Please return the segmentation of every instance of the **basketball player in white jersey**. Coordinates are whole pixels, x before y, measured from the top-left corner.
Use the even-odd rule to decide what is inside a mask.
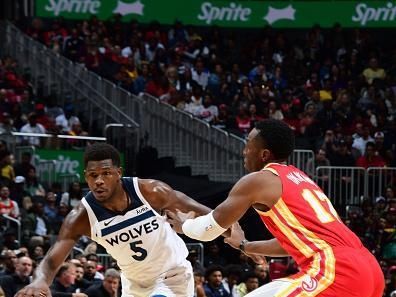
[[[41,297],[50,296],[49,286],[52,282],[57,271],[81,236],[86,235],[106,248],[109,254],[116,259],[122,273],[122,297],[192,297],[194,288],[193,283],[193,275],[191,265],[186,259],[188,252],[184,243],[161,214],[164,209],[176,211],[178,209],[186,212],[192,210],[199,214],[209,213],[210,209],[198,203],[180,192],[175,191],[164,183],[154,180],[145,180],[136,178],[122,177],[119,152],[109,144],[98,143],[87,148],[84,156],[85,172],[85,179],[91,191],[84,197],[79,205],[69,213],[62,226],[57,240],[40,264],[36,271],[36,278],[31,284],[18,292],[15,297],[30,296]]]

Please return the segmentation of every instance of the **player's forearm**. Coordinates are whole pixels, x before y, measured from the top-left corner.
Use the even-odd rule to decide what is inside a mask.
[[[47,256],[41,261],[41,262],[39,266],[37,268],[35,272],[34,280],[38,282],[44,282],[49,286],[51,285],[55,277],[57,271],[60,265],[61,264],[57,265],[52,259]]]
[[[279,257],[289,256],[289,254],[282,248],[277,239],[273,239],[262,241],[249,241],[245,243],[244,247],[244,251],[248,254],[257,254],[266,256]]]
[[[181,192],[177,191],[175,191],[176,195],[183,201],[183,204],[178,205],[177,207],[180,211],[184,212],[193,211],[196,213],[196,216],[200,216],[205,215],[212,211],[210,208],[202,204],[201,204],[195,200]]]

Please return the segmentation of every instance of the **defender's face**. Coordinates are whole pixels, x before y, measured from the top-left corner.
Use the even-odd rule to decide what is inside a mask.
[[[114,193],[117,187],[120,183],[121,175],[121,168],[114,166],[111,159],[105,159],[107,160],[95,161],[89,161],[86,167],[85,172],[85,179],[87,183],[89,188],[95,197],[99,202],[104,202],[110,199]]]
[[[265,164],[263,160],[263,150],[264,150],[260,141],[257,136],[259,132],[258,130],[254,128],[249,134],[247,138],[247,142],[243,151],[244,161],[244,165],[245,169],[249,172],[255,172],[261,170],[264,166]]]

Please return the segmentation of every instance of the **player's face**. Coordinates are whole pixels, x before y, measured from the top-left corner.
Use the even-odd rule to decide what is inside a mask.
[[[85,170],[85,179],[87,183],[89,188],[97,200],[101,202],[104,202],[110,199],[113,195],[116,189],[120,184],[121,174],[121,168],[115,167],[113,164],[111,159],[105,159],[107,160],[95,161],[89,161]]]
[[[249,134],[247,138],[247,142],[243,151],[244,161],[244,165],[245,169],[249,172],[255,172],[261,170],[265,164],[263,159],[263,155],[264,151],[269,151],[264,149],[260,139],[256,137],[259,132],[257,129],[253,129]]]

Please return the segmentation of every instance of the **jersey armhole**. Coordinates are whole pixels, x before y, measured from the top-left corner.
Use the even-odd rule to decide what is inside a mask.
[[[97,237],[95,231],[96,230],[95,226],[97,222],[97,218],[96,218],[92,209],[89,204],[84,197],[81,201],[85,208],[86,209],[90,224],[90,237],[91,239],[96,241]]]
[[[155,213],[156,216],[162,217],[147,201],[142,194],[139,187],[138,181],[138,177],[133,177],[133,183],[135,190],[136,193],[141,200],[145,205],[149,206],[151,210]]]

